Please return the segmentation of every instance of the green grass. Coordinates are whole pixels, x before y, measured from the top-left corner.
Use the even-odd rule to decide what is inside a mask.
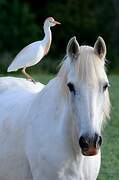
[[[42,83],[47,84],[49,80],[53,78],[54,76],[51,74],[46,75],[48,74],[37,74],[39,75],[35,74],[34,73],[33,77],[36,81],[40,81]]]
[[[107,123],[103,131],[103,136],[102,155],[102,161],[100,173],[98,179],[99,180],[118,180],[119,178],[119,75],[110,75],[109,78],[111,87],[110,88],[110,95],[112,108],[111,113],[111,118]],[[53,75],[41,74],[33,74],[34,79],[46,84],[52,77],[53,79]]]
[[[107,123],[107,124],[103,131],[103,136],[102,155],[102,161],[100,175],[99,174],[98,180],[118,180],[119,178],[119,75],[110,75],[109,77],[111,88],[110,86],[110,90],[111,108],[111,118]]]

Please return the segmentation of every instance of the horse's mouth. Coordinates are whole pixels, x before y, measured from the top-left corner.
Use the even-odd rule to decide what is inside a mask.
[[[84,149],[80,152],[82,152],[82,155],[87,156],[93,156],[98,154],[99,149],[93,148],[89,148],[88,150],[84,150]]]

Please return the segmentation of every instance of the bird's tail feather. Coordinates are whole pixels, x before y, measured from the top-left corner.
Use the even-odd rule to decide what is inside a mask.
[[[7,72],[17,71],[18,69],[14,67],[14,68],[10,65],[7,70]]]

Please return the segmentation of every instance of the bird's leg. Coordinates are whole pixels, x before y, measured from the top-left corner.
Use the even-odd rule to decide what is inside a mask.
[[[36,84],[35,80],[26,72],[26,68],[25,66],[22,70],[22,72],[28,80],[32,81],[35,85]]]

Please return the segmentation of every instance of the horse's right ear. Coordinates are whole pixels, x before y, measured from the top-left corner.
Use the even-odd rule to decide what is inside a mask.
[[[67,48],[67,55],[72,59],[77,59],[77,56],[78,58],[80,48],[75,36],[71,38],[68,43]]]
[[[95,54],[97,54],[98,55],[100,59],[105,58],[106,52],[106,45],[102,37],[99,36],[95,44],[94,45],[94,50]]]

